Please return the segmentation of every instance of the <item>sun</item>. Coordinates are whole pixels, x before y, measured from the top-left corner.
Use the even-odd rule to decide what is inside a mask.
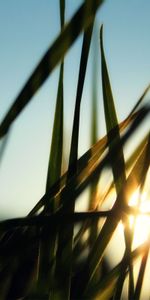
[[[134,230],[133,242],[133,246],[136,247],[143,243],[149,238],[150,234],[150,215],[143,214],[150,212],[150,201],[148,200],[147,193],[145,192],[140,193],[139,189],[138,191],[137,189],[132,195],[129,202],[129,205],[135,207],[135,206],[138,207],[141,213],[140,215],[139,213],[137,217],[131,216],[129,218],[130,228]]]

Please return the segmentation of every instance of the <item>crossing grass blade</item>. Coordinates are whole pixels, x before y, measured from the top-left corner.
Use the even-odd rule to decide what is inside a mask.
[[[150,246],[146,249],[145,250],[143,254],[141,263],[139,273],[137,282],[136,286],[133,300],[139,300],[140,298],[141,293],[142,289],[142,285],[144,280],[144,276],[147,263],[150,247]]]
[[[64,182],[66,182],[66,175],[63,176],[61,180],[61,183],[63,180],[63,184],[62,189],[65,188],[70,188],[75,187],[75,191],[78,187],[77,182],[84,182],[84,181],[89,173],[90,173],[90,169],[95,165],[97,159],[99,159],[101,153],[106,145],[107,140],[105,136],[103,139],[102,139],[96,144],[84,155],[79,160],[79,166],[81,166],[81,170],[80,169],[78,170],[83,172],[78,174],[77,175],[77,179],[76,177],[71,180],[68,184],[69,186],[66,187]],[[42,199],[40,200],[38,205],[29,213],[28,217],[33,215],[36,214],[38,208],[40,208],[44,203],[47,198],[51,199],[51,197],[57,196],[57,193],[59,198],[61,197],[61,192],[59,191],[60,185],[60,181],[57,182],[59,183],[50,188],[50,193],[46,193]],[[121,123],[121,128],[126,128],[127,123],[126,120]],[[137,114],[131,119],[130,117],[128,124],[129,125],[132,120],[133,118],[133,120],[139,115]],[[89,165],[87,164],[87,160],[89,157],[92,158],[92,165],[90,160],[89,162]],[[107,162],[108,154],[105,159],[105,163],[103,167],[109,162]],[[141,123],[137,122],[137,126],[138,125]],[[86,163],[87,165],[87,169],[84,167],[86,167]],[[92,157],[91,155],[90,153],[92,153]],[[79,190],[78,195],[80,192]],[[95,156],[96,154],[96,158]],[[84,164],[83,162],[84,160]]]
[[[114,267],[111,271],[109,271],[107,275],[91,289],[87,290],[88,291],[84,294],[85,300],[87,297],[91,299],[102,300],[111,299],[111,298],[113,295],[116,288],[118,278],[121,271],[121,267],[124,262],[123,259],[119,264]],[[144,253],[149,249],[149,242],[145,242],[145,243],[141,245],[131,252],[131,258],[134,263],[136,263],[136,260]],[[128,270],[126,270],[126,275],[128,274]]]
[[[78,160],[77,167],[77,175],[73,176],[72,175],[72,179],[68,184],[72,185],[71,184],[72,181],[77,182],[80,180],[83,180],[82,175],[84,168],[86,172],[89,172],[89,169],[93,167],[96,161],[99,160],[101,156],[106,148],[107,144],[107,136],[105,136],[101,139],[94,145]],[[60,194],[65,187],[66,185],[67,171],[58,181],[57,183],[53,185],[50,189],[39,201],[31,211],[28,215],[33,215],[37,213],[44,205],[47,200],[48,199],[49,199],[49,203],[53,197],[60,197]],[[140,111],[134,114],[120,123],[120,131],[123,132],[123,130],[127,129],[129,125],[133,124],[132,123],[136,118],[141,111],[140,109]]]
[[[142,259],[139,272],[137,281],[134,296],[134,300],[139,299],[140,299],[141,289],[142,291],[142,286],[144,278],[145,271],[147,263],[148,256],[149,252],[149,246],[145,251],[142,257]],[[145,161],[143,166],[143,170],[141,178],[141,185],[140,190],[142,195],[142,192],[144,187],[145,181],[149,167],[150,167],[150,132],[149,134],[149,138],[147,146],[147,149],[145,157]]]
[[[149,91],[150,89],[150,84],[148,84],[148,85],[145,89],[141,96],[140,97],[131,111],[129,115],[130,117],[137,109],[137,107],[138,109],[140,105]]]
[[[40,299],[44,300],[81,299],[106,299],[114,297],[118,300],[122,293],[123,284],[126,277],[129,273],[129,299],[138,299],[140,295],[149,249],[149,241],[131,252],[132,236],[127,227],[130,214],[136,218],[140,211],[139,207],[133,208],[129,206],[130,196],[137,187],[143,187],[150,161],[149,150],[150,137],[146,134],[139,144],[125,161],[123,152],[127,143],[134,140],[134,135],[138,128],[142,128],[143,123],[149,115],[150,107],[142,104],[150,88],[149,84],[126,119],[119,124],[117,118],[105,56],[103,44],[103,29],[101,28],[100,38],[102,73],[102,83],[105,119],[107,134],[97,142],[97,128],[95,86],[96,76],[92,85],[94,89],[93,96],[92,147],[78,160],[78,144],[80,125],[80,108],[95,17],[97,11],[104,1],[100,0],[85,0],[69,22],[65,25],[65,0],[59,0],[61,32],[39,63],[5,116],[0,125],[0,138],[6,138],[11,126],[16,119],[58,64],[60,64],[60,69],[50,155],[49,159],[45,194],[26,217],[0,221],[0,299]],[[83,39],[77,88],[68,171],[61,176],[63,144],[63,83],[64,57],[78,37],[83,31]],[[122,219],[124,223],[126,247],[124,256],[120,263],[110,271],[103,268],[105,250],[118,224]],[[78,197],[85,189],[91,187],[91,201],[87,210],[80,212],[75,212],[75,207]],[[113,180],[108,187],[104,187],[105,193],[101,191],[96,199],[96,194],[100,176],[106,175],[113,174]],[[141,254],[142,260],[136,288],[134,293],[133,272],[132,265]],[[101,210],[101,203],[105,204],[110,196],[112,187],[116,188],[116,202],[106,210]],[[97,66],[97,61],[92,66]]]
[[[83,30],[87,28],[89,24],[93,19],[98,7],[102,5],[103,0],[97,0],[93,2],[92,0],[86,0],[81,6],[75,14],[70,21],[64,28],[52,45],[47,51],[30,77],[17,97],[0,125],[0,138],[2,138],[7,132],[9,128],[14,121],[29,102],[34,95],[41,86],[52,72],[57,65],[63,58],[66,53],[75,41],[81,32]]]
[[[130,130],[128,131],[130,132],[126,132],[125,136],[122,137],[122,142],[125,142],[128,137],[129,137],[129,133],[133,133],[132,128],[134,129],[141,124],[141,119],[142,121],[141,115],[140,113],[140,117],[139,119],[139,115],[133,123]],[[19,237],[17,233],[16,234],[16,241],[13,236],[14,251],[16,251],[16,247],[18,247],[18,251],[22,251],[20,249],[20,245],[24,244],[22,243],[20,243]],[[109,158],[108,154],[107,154],[101,167],[105,165],[108,165],[109,163],[108,157]],[[138,167],[140,167],[141,162],[139,160],[137,161]],[[116,219],[116,215],[117,211],[115,209],[114,211],[115,215],[115,219]],[[135,174],[132,175],[136,176],[134,175],[139,176],[137,175],[139,171],[137,173],[135,169]],[[9,250],[11,246],[11,250],[12,248],[10,242],[9,244]],[[23,238],[22,240],[26,242],[26,239]],[[143,118],[145,117],[145,113],[144,116],[142,113]],[[98,175],[100,169],[96,169],[98,170]],[[37,215],[37,221],[40,216],[38,217]],[[26,221],[28,221],[28,218],[26,218]],[[6,254],[6,248],[5,250],[5,256]],[[91,262],[91,258],[89,261]],[[19,240],[19,244],[18,242]],[[93,255],[92,253],[91,255]],[[115,152],[115,149],[114,150]],[[93,171],[92,172],[93,174]],[[132,179],[133,181],[133,178]],[[109,228],[108,229],[109,231]],[[33,239],[32,240],[33,242]],[[28,246],[28,243],[27,244]]]
[[[146,134],[145,136],[139,144],[134,150],[126,161],[126,173],[128,174],[129,172],[132,168],[139,156],[142,150],[145,146],[147,143],[149,136],[149,134]],[[107,198],[111,193],[112,195],[112,193],[114,189],[114,181],[111,181],[109,186],[105,194],[104,193],[104,198]]]
[[[140,182],[142,169],[145,155],[145,148],[144,148],[141,154],[126,181],[122,189],[119,194],[113,207],[113,209],[116,213],[115,218],[112,217],[114,216],[109,216],[106,221],[101,231],[91,252],[87,263],[84,269],[84,274],[85,274],[83,279],[82,282],[78,282],[78,287],[77,289],[79,294],[75,296],[83,295],[83,294],[86,290],[90,284],[90,282],[94,274],[100,263],[103,256],[105,250],[117,226],[119,221],[121,220],[122,216],[120,209],[118,206],[119,201],[122,199],[124,200],[124,203],[127,203],[127,199],[123,199],[124,196],[125,198],[125,190],[129,196],[130,192],[135,189],[139,186]],[[120,214],[121,215],[116,214],[119,208]]]

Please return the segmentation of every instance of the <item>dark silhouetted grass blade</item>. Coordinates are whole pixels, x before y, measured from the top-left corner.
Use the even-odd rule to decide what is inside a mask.
[[[87,291],[88,292],[84,294],[85,298],[88,297],[91,299],[98,299],[103,300],[110,299],[113,295],[116,288],[117,281],[120,274],[122,264],[124,263],[123,259],[119,264],[114,267],[104,278],[91,289]],[[133,251],[131,253],[131,259],[136,262],[136,261],[139,257],[141,255],[149,248],[149,242],[147,242],[141,245]],[[126,276],[128,272],[128,270],[127,269],[126,272]]]
[[[117,194],[118,194],[124,183],[126,179],[125,172],[125,165],[122,146],[120,142],[120,134],[118,122],[112,93],[111,88],[108,72],[107,68],[106,63],[103,46],[103,37],[102,35],[103,31],[103,27],[101,27],[100,37],[101,53],[102,74],[102,78],[103,98],[104,104],[105,118],[107,130],[108,144],[109,149],[110,147],[110,153],[113,146],[113,142],[118,144],[118,151],[116,155],[118,156],[117,162],[116,164],[116,160],[114,164],[114,157],[112,157],[112,163],[111,161],[114,179],[114,183],[116,187]],[[114,131],[112,135],[112,129],[114,129],[115,127],[115,133]]]
[[[94,22],[94,17],[89,26],[84,33],[80,64],[78,83],[76,97],[75,109],[73,126],[70,152],[67,179],[66,185],[74,173],[75,176],[77,170],[78,148],[79,127],[80,113],[80,108],[85,77],[86,71],[89,52]],[[60,227],[58,242],[58,247],[56,263],[56,277],[64,276],[64,261],[65,263],[65,268],[66,274],[64,280],[64,284],[59,292],[57,290],[57,299],[69,299],[71,285],[72,269],[72,256],[73,234],[74,227],[73,225],[68,228],[68,226]],[[65,211],[70,212],[74,212],[75,204],[74,200],[69,203],[69,201],[66,208],[64,201],[65,197],[71,197],[69,192],[62,194],[61,201]],[[66,266],[66,257],[68,257],[68,261]],[[62,274],[60,275],[61,271],[62,269]]]
[[[105,57],[103,45],[103,27],[101,27],[100,36],[101,54],[102,76],[103,99],[104,103],[104,108],[106,125],[107,129],[108,143],[110,151],[111,151],[111,147],[113,146],[113,142],[118,144],[116,155],[117,157],[117,162],[112,155],[111,160],[112,170],[114,179],[114,183],[116,190],[117,195],[119,194],[120,190],[124,184],[126,179],[126,174],[124,157],[123,150],[121,143],[120,134],[117,117],[111,87],[108,72]],[[130,285],[130,298],[132,298],[134,291],[133,271],[132,266],[130,262],[130,256],[131,246],[129,242],[128,241],[129,231],[128,233],[127,228],[126,226],[125,230],[126,252],[129,259],[129,266],[130,270],[129,274],[130,280],[129,279]],[[115,136],[116,137],[112,136],[111,131],[114,127],[115,129]],[[115,299],[120,299],[120,294],[119,296],[117,292],[117,298]],[[118,282],[118,286],[120,289],[120,282]]]
[[[5,152],[8,142],[10,135],[10,131],[9,131],[6,136],[5,136],[1,142],[0,149],[0,164],[2,162],[3,156]]]
[[[84,273],[85,275],[82,281],[78,283],[78,287],[77,289],[80,296],[84,292],[86,288],[87,289],[91,279],[100,263],[106,247],[112,236],[112,235],[116,228],[121,218],[121,213],[120,211],[120,216],[119,218],[117,212],[118,208],[118,204],[119,202],[125,195],[124,191],[128,191],[129,194],[133,188],[135,189],[140,183],[141,174],[142,170],[143,162],[145,155],[145,149],[143,149],[143,151],[137,161],[135,165],[123,187],[118,196],[115,204],[113,208],[116,213],[115,219],[113,216],[108,217],[103,227],[93,248],[90,254],[88,262],[86,266],[85,265]],[[126,203],[128,199],[124,199],[124,203]],[[108,162],[108,157],[107,160]]]
[[[51,187],[51,186],[57,182],[61,176],[62,159],[63,147],[63,105],[64,107],[63,100],[63,82],[64,66],[64,62],[62,62],[60,68],[59,81],[57,93],[56,105],[54,122],[53,129],[51,147],[49,162],[48,169],[46,187],[46,193]],[[51,237],[49,224],[42,229],[42,237],[40,243],[39,269],[38,284],[38,292],[43,295],[49,293],[52,295],[54,294],[53,288],[54,282],[54,272],[55,266],[53,262],[55,256],[56,240],[57,234],[52,236]],[[49,201],[45,202],[44,211],[52,213],[56,210],[58,205],[58,200],[56,204],[55,198],[49,204]],[[65,14],[65,1],[60,0],[60,14],[61,32],[64,26]]]
[[[83,29],[87,28],[87,27],[92,20],[98,8],[103,2],[102,0],[97,0],[93,2],[92,0],[86,0],[81,6],[72,18],[70,22],[65,26],[63,30],[53,44],[48,50],[45,54],[21,91],[3,120],[0,126],[0,139],[4,136],[13,122],[29,102],[38,89],[39,89],[57,65],[63,58],[66,53],[72,45]]]
[[[142,118],[145,118],[147,112],[149,112],[149,110],[142,110],[136,118],[132,125],[122,138],[122,144],[124,144],[131,134],[132,133],[133,135],[134,130],[141,124]],[[137,170],[135,167],[132,175],[130,175],[130,179],[128,183],[129,186],[129,188],[132,183],[134,177],[136,178],[137,182],[135,188],[138,184],[138,179],[140,175],[140,173],[142,162],[142,157],[140,157],[137,162],[138,168]],[[109,165],[109,154],[106,155],[106,156],[100,164],[98,164],[95,170],[90,170],[92,171],[91,175],[94,176],[98,174],[99,176],[99,173],[102,167],[106,166],[104,165]],[[16,252],[16,247],[19,247],[19,250],[22,243],[17,244],[18,237],[19,231],[16,235],[17,240],[15,241],[14,237],[13,239],[14,249]],[[94,178],[89,175],[90,176],[86,182],[87,185],[89,181],[88,180],[92,180],[90,179]],[[91,252],[92,258],[93,261],[94,255],[96,254],[94,251],[92,254]],[[114,213],[116,219],[116,214],[117,212],[114,208]],[[25,222],[29,221],[30,223],[30,218],[28,221],[28,218],[25,218]],[[38,216],[36,220],[40,220],[41,216]],[[107,235],[109,231],[109,227],[107,227]],[[82,189],[85,188],[85,183],[82,187]],[[82,191],[79,189],[78,193],[80,193]],[[0,252],[1,254],[2,249],[0,249],[1,250]],[[90,261],[91,264],[91,258],[89,261]],[[114,148],[114,152],[115,154],[115,150]],[[123,188],[127,188],[126,186]],[[110,222],[110,218],[109,216],[109,220]],[[111,231],[112,233],[112,229],[111,227]],[[5,248],[5,252],[6,254],[6,250]],[[46,217],[44,216],[43,216],[44,218]],[[82,182],[81,185],[83,184]],[[104,242],[103,240],[102,243]],[[85,274],[87,275],[86,272]],[[131,179],[132,177],[132,181]],[[74,194],[73,196],[75,196]],[[35,218],[33,219],[35,220]],[[70,200],[71,202],[71,199]],[[82,217],[83,219],[83,216]],[[120,217],[121,219],[121,216]],[[112,219],[113,221],[113,218]],[[44,221],[45,223],[45,220]],[[35,226],[35,223],[34,224]],[[108,236],[107,237],[108,239]],[[11,248],[12,250],[12,247]],[[100,256],[100,253],[99,254]]]
[[[60,70],[58,82],[56,105],[52,135],[45,193],[26,217],[0,221],[0,299],[37,299],[48,300],[95,299],[104,300],[113,298],[117,300],[121,298],[125,278],[129,274],[129,281],[128,298],[135,300],[140,298],[149,250],[149,240],[133,251],[131,249],[134,231],[134,226],[129,226],[129,218],[131,214],[134,219],[140,214],[150,216],[150,212],[141,213],[140,206],[130,207],[130,196],[138,187],[141,194],[148,182],[144,185],[149,168],[150,158],[150,139],[149,134],[139,138],[138,145],[133,150],[125,152],[130,142],[134,142],[135,132],[142,128],[144,122],[149,115],[150,107],[142,103],[150,88],[150,84],[145,90],[125,120],[119,124],[117,118],[103,44],[103,31],[101,27],[100,39],[102,74],[102,85],[105,119],[107,134],[97,142],[97,102],[95,94],[97,87],[96,69],[97,61],[93,63],[94,71],[93,82],[91,82],[93,88],[92,103],[92,147],[78,160],[78,142],[80,131],[80,109],[94,23],[96,13],[103,0],[85,0],[69,22],[65,25],[65,0],[59,0],[61,30],[59,35],[40,61],[0,124],[0,138],[3,142],[0,151],[0,160],[2,156],[11,126],[58,64],[60,64]],[[63,83],[64,57],[83,31],[83,40],[77,88],[68,170],[62,175],[63,133]],[[120,221],[124,223],[125,240],[126,244],[124,256],[119,264],[110,271],[109,266],[104,267],[105,251]],[[91,188],[90,202],[88,196],[85,201],[88,208],[83,211],[75,212],[76,201],[80,201],[79,197],[87,188]],[[141,254],[142,259],[135,290],[134,286],[132,265]],[[101,177],[107,180],[107,176],[111,175],[106,185],[99,185]],[[107,205],[107,199],[112,201],[107,210],[102,210],[102,204]],[[110,200],[112,189],[114,197]]]
[[[77,171],[77,175],[73,177],[71,181],[76,181],[77,183],[80,177],[80,181],[81,179],[81,175],[85,168],[85,172],[86,174],[93,165],[94,165],[97,160],[99,160],[106,147],[107,143],[107,136],[106,136],[101,139],[86,152],[78,161]],[[48,193],[46,193],[30,212],[30,216],[36,213],[44,204],[47,200],[48,198],[50,202],[50,199],[56,196],[60,197],[60,193],[65,187],[66,185],[67,171],[56,184],[52,187],[51,188]],[[125,129],[126,129],[128,125],[130,125],[140,112],[140,111],[122,122],[121,121],[120,128],[121,132]],[[61,191],[60,191],[60,187],[61,187]]]
[[[97,76],[98,72],[97,65],[97,58],[96,43],[94,43],[93,52],[93,56],[92,75],[92,97],[91,120],[91,145],[93,145],[97,142],[98,138],[98,109],[97,84]],[[98,190],[98,186],[99,178],[98,178],[94,181],[93,181],[90,187],[89,198],[89,210],[95,210],[95,211],[99,208],[100,210],[100,204],[101,200],[100,199],[100,195],[98,195],[99,191]],[[90,224],[89,231],[89,249],[91,249],[98,235],[98,222],[97,220],[93,220]],[[95,276],[95,281],[99,279],[100,270]]]
[[[149,246],[145,251],[142,257],[142,259],[139,272],[136,286],[134,296],[134,300],[139,299],[140,299],[141,289],[142,291],[142,286],[144,278],[145,271],[148,257],[149,251]],[[147,146],[147,150],[145,156],[145,161],[143,166],[143,170],[141,178],[141,181],[140,194],[142,194],[148,170],[150,166],[150,132],[149,134],[149,138]],[[133,229],[134,231],[134,228]]]

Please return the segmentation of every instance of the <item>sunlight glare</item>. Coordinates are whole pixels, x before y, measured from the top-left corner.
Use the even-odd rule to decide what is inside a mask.
[[[150,234],[150,216],[141,214],[136,217],[136,221],[134,216],[130,216],[129,219],[130,226],[132,229],[134,225],[134,236],[133,243],[134,247],[137,247],[148,239]],[[138,206],[138,202],[140,198],[139,206],[139,210],[143,213],[150,212],[150,201],[148,201],[146,192],[143,192],[141,195],[138,189],[132,195],[130,199],[129,205],[135,207],[133,206]],[[135,226],[134,224],[135,221]]]

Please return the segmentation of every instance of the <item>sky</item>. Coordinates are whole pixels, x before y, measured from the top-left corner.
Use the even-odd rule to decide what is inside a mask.
[[[81,108],[81,122],[79,148],[79,155],[83,154],[89,147],[90,127],[91,85],[93,68],[93,55],[97,56],[97,64],[94,68],[97,72],[99,137],[105,133],[103,112],[101,82],[100,67],[99,36],[99,29],[102,23],[104,27],[104,45],[106,56],[118,118],[120,122],[129,112],[144,89],[150,82],[150,38],[149,34],[150,22],[150,0],[128,0],[124,1],[116,0],[106,0],[102,7],[98,12],[95,27],[95,32],[91,47],[87,73]],[[17,216],[22,216],[28,213],[45,192],[45,186],[54,114],[58,79],[58,66],[13,125],[7,147],[0,168],[0,180],[1,184],[0,195],[0,202],[1,218]],[[15,0],[11,1],[5,0],[0,0],[0,121],[2,119],[29,76],[43,55],[56,38],[60,31],[59,10],[59,1],[41,0]],[[64,105],[65,115],[65,150],[68,154],[69,149],[77,82],[79,64],[82,41],[81,35],[65,57],[65,76],[64,89],[65,101]],[[66,17],[67,22],[83,2],[78,0],[66,0]]]

